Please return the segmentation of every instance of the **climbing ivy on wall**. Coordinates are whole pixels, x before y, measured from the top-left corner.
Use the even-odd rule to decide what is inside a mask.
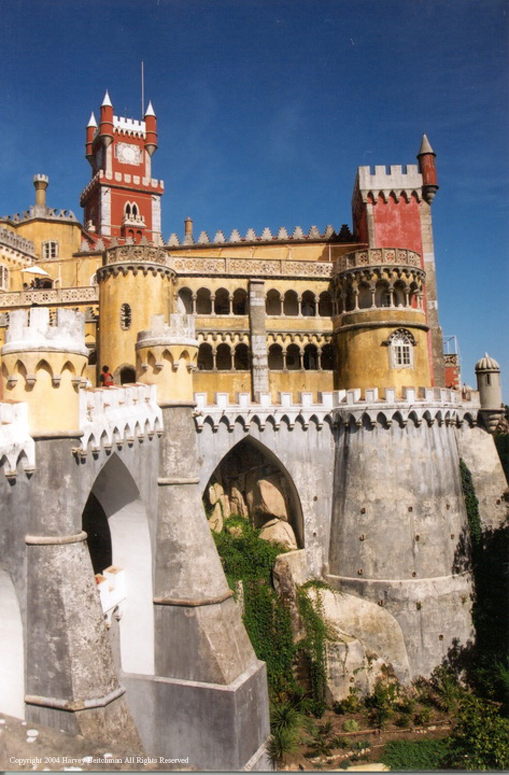
[[[328,633],[317,597],[309,594],[309,590],[318,583],[311,582],[299,589],[297,595],[298,611],[305,629],[305,637],[294,644],[290,610],[277,594],[272,585],[272,572],[277,556],[286,551],[285,547],[271,544],[259,537],[260,530],[254,529],[248,521],[238,516],[233,516],[225,521],[223,531],[213,534],[230,588],[239,593],[238,581],[242,582],[244,601],[243,620],[257,657],[266,662],[269,688],[273,702],[279,702],[299,692],[294,669],[296,660],[300,658],[304,662],[310,687],[309,709],[316,715],[321,715],[325,709],[326,679],[325,643]]]
[[[471,473],[464,461],[460,458],[460,468],[463,492],[465,501],[468,522],[471,539],[474,547],[480,543],[482,535],[482,528],[479,510],[479,503],[476,495]]]

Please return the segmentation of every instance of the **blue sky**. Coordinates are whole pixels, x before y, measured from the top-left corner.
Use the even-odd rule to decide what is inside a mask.
[[[415,163],[422,133],[426,132],[437,155],[440,188],[433,206],[440,314],[444,334],[458,336],[465,382],[475,384],[473,365],[486,349],[502,365],[505,400],[509,402],[508,271],[509,220],[508,216],[508,2],[502,0],[224,0],[13,0],[3,4],[1,18],[0,137],[0,214],[26,209],[33,200],[32,175],[39,172],[50,175],[49,205],[70,208],[80,217],[79,194],[91,175],[84,154],[85,127],[92,109],[97,112],[107,87],[117,114],[141,117],[140,61],[145,61],[145,96],[153,101],[159,124],[159,149],[153,160],[153,174],[165,180],[166,192],[163,202],[163,234],[182,233],[184,217],[193,217],[195,233],[270,228],[351,225],[350,201],[357,165]]]

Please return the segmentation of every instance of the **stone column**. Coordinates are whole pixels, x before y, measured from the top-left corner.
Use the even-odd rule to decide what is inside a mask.
[[[254,399],[259,392],[269,392],[268,359],[266,333],[265,294],[265,281],[252,278],[249,283],[249,308],[252,362],[252,394]]]
[[[162,318],[154,318],[152,330],[139,333],[137,351],[144,368],[138,379],[157,385],[165,432],[161,439],[158,484],[158,507],[154,585],[155,627],[155,681],[138,689],[155,709],[152,719],[146,721],[141,704],[136,717],[147,738],[152,740],[151,749],[161,756],[190,757],[190,766],[197,769],[242,769],[251,758],[263,758],[263,748],[268,732],[268,703],[264,664],[257,660],[242,622],[240,613],[226,580],[205,514],[199,482],[192,377],[199,345],[194,336],[194,319],[190,316],[172,315],[169,327]],[[164,360],[162,353],[168,351],[172,358]],[[189,362],[182,359],[185,351],[190,357]],[[154,729],[154,717],[160,721]]]
[[[13,312],[2,353],[5,397],[27,403],[31,433],[36,442],[36,467],[31,480],[26,542],[27,588],[26,640],[27,644],[26,693],[27,719],[110,744],[119,744],[141,752],[141,743],[124,698],[125,689],[119,684],[84,532],[80,526],[83,503],[78,481],[79,473],[72,452],[80,440],[79,387],[86,368],[88,352],[84,340],[85,316],[70,310],[58,310],[56,324],[50,326],[49,309],[31,309],[28,322],[24,310]]]

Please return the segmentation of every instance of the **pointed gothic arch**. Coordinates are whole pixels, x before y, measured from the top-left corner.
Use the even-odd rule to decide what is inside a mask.
[[[239,506],[238,502],[241,495],[244,505],[239,508],[248,512],[250,520],[255,527],[260,527],[275,518],[287,522],[293,530],[298,548],[304,548],[304,524],[302,507],[299,495],[292,477],[280,459],[265,444],[250,435],[237,442],[222,458],[211,475],[204,492],[204,498],[207,499],[210,485],[215,482],[220,482],[230,503],[230,510],[234,513]],[[260,488],[259,484],[263,479],[264,485]]]
[[[92,487],[83,512],[83,529],[89,534],[88,545],[95,574],[106,569],[99,567],[107,562],[125,571],[126,600],[121,607],[122,613],[119,623],[121,664],[123,672],[133,672],[150,675],[154,673],[154,629],[151,536],[145,507],[141,499],[139,490],[131,474],[118,455],[114,452],[99,473]]]

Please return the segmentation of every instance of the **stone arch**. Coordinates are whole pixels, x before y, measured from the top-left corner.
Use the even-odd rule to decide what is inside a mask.
[[[205,489],[204,498],[208,499],[211,485],[219,486],[228,500],[231,513],[239,513],[249,519],[256,528],[263,528],[276,519],[290,526],[295,537],[295,543],[299,549],[304,547],[304,525],[302,508],[300,498],[292,477],[279,458],[270,449],[257,439],[250,435],[237,442],[222,458],[213,472]]]
[[[296,292],[292,290],[287,290],[284,296],[283,308],[283,312],[285,316],[298,316],[299,312],[299,307],[298,296]]]
[[[209,342],[204,342],[200,344],[198,354],[198,370],[213,370],[214,366],[214,359],[212,347]]]
[[[232,304],[232,310],[234,315],[243,315],[247,314],[248,309],[247,308],[248,304],[247,293],[244,289],[239,288],[234,291],[233,295]]]
[[[179,299],[181,300],[185,310],[185,314],[193,314],[193,295],[191,289],[187,287],[182,287],[184,288],[179,289],[178,294]]]
[[[217,315],[230,315],[230,296],[228,290],[225,288],[220,288],[215,291],[214,306],[214,313]]]
[[[131,384],[136,383],[136,370],[134,366],[130,364],[124,364],[116,370],[115,375],[116,377],[118,373],[119,380],[121,385],[127,384]]]
[[[279,291],[276,289],[271,289],[267,292],[266,299],[266,314],[269,316],[277,316],[281,315],[281,297]]]
[[[196,311],[198,315],[208,315],[212,314],[212,304],[211,293],[209,289],[205,288],[200,288],[197,293],[196,302]]]
[[[24,642],[22,618],[18,599],[13,582],[9,573],[0,566],[0,652],[2,656],[0,663],[0,712],[19,718],[25,718],[25,707]]]
[[[122,606],[122,613],[119,624],[121,665],[123,671],[150,675],[154,674],[154,630],[151,539],[146,511],[137,486],[131,474],[117,454],[113,453],[98,475],[92,487],[83,512],[83,527],[89,534],[96,533],[87,540],[95,573],[111,556],[111,564],[125,572],[126,599]]]

